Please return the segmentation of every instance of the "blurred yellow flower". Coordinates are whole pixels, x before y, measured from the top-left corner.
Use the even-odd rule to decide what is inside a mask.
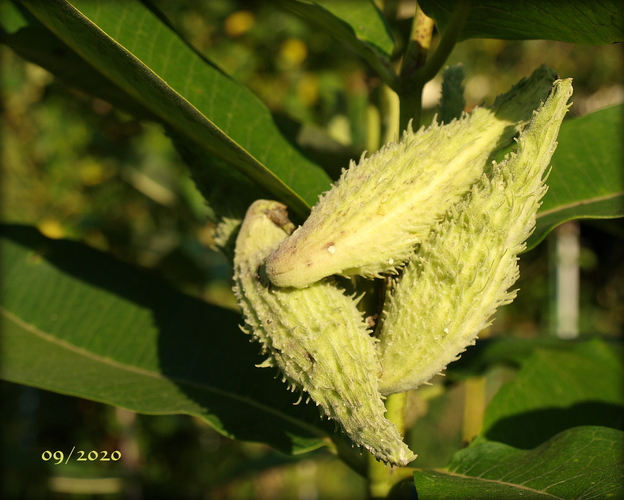
[[[314,73],[306,72],[301,77],[297,85],[297,96],[305,105],[310,106],[314,104],[318,100],[319,86],[318,76]]]
[[[295,38],[288,38],[281,44],[279,56],[286,63],[293,66],[301,64],[306,59],[308,52],[307,45],[301,39]]]
[[[41,233],[45,236],[49,238],[55,239],[59,239],[65,236],[65,231],[61,224],[58,220],[54,219],[42,219],[37,225],[37,227]]]
[[[245,10],[241,10],[233,13],[226,18],[224,28],[227,35],[231,37],[237,37],[249,31],[255,23],[255,17],[253,13]]]
[[[93,186],[98,184],[102,182],[105,178],[105,174],[101,165],[95,161],[87,161],[80,167],[79,172],[79,176],[83,184],[87,186]]]

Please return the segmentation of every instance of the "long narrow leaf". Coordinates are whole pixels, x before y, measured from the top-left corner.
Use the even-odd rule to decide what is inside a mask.
[[[550,230],[568,220],[590,218],[615,218],[624,216],[624,173],[622,169],[624,126],[624,104],[604,109],[563,123],[558,139],[558,146],[552,160],[552,170],[548,180],[549,189],[538,212],[536,228],[528,243],[530,249],[543,239]]]
[[[624,477],[622,473],[624,434],[620,429],[624,399],[623,386],[624,364],[617,350],[602,341],[572,343],[569,349],[551,348],[538,349],[522,362],[516,377],[501,388],[486,410],[483,433],[467,448],[456,453],[446,469],[417,471],[414,476],[419,497],[454,500],[459,498],[500,499],[514,498],[539,499],[620,498],[624,493]]]
[[[504,442],[515,447],[524,449],[539,445],[547,439],[566,429],[582,425],[596,425],[619,428],[624,407],[624,363],[615,351],[602,342],[596,340],[579,344],[569,351],[549,349],[538,349],[524,361],[515,379],[501,388],[486,410],[483,433],[488,440]]]
[[[201,417],[223,434],[239,439],[263,442],[286,452],[301,452],[319,446],[324,433],[317,408],[310,404],[294,405],[299,395],[290,393],[274,371],[255,367],[261,360],[258,349],[238,327],[241,318],[235,313],[213,306],[178,292],[157,279],[79,243],[45,238],[32,228],[24,226],[0,226],[1,273],[3,280],[0,309],[3,338],[0,366],[2,379],[120,406],[139,412],[157,414],[185,413]]]
[[[472,0],[470,13],[462,28],[459,41],[474,38],[493,38],[510,40],[539,39],[558,40],[563,42],[593,45],[605,45],[624,41],[624,3],[619,0],[603,0],[599,2],[584,0],[539,1],[521,0],[510,2],[502,2],[498,0]],[[421,0],[419,3],[426,14],[434,19],[443,30],[447,25],[458,0]]]
[[[23,0],[22,4],[40,21],[81,57],[155,115],[212,153],[239,169],[278,199],[283,201],[300,217],[306,217],[310,205],[315,203],[318,195],[329,187],[330,179],[321,168],[308,160],[280,134],[267,108],[248,90],[222,73],[198,54],[148,8],[136,0],[113,3],[101,0],[54,0],[47,2]]]
[[[568,430],[558,435],[543,445],[529,451],[521,450],[500,443],[488,442],[471,447],[456,454],[449,469],[442,471],[432,470],[415,472],[414,477],[419,497],[440,500],[477,499],[482,500],[520,499],[527,500],[574,500],[584,498],[598,500],[622,498],[624,494],[624,485],[622,473],[624,462],[622,451],[624,444],[624,432],[603,427],[585,426]]]

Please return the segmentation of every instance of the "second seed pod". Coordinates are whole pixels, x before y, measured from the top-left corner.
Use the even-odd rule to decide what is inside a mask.
[[[503,162],[494,165],[490,174],[484,174],[462,201],[456,205],[434,229],[405,268],[385,308],[379,346],[383,369],[380,385],[382,395],[402,392],[415,388],[441,371],[463,351],[489,323],[497,307],[509,303],[516,295],[508,290],[518,278],[517,256],[525,247],[525,241],[533,230],[540,201],[546,190],[543,177],[556,146],[556,139],[572,93],[571,79],[556,81],[549,99],[535,113],[529,125],[520,135],[516,152],[507,156]]]

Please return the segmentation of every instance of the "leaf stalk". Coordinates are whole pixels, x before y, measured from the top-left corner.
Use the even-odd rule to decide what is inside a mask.
[[[427,17],[418,5],[414,21],[411,39],[406,52],[400,75],[399,90],[399,95],[401,99],[400,130],[405,130],[412,119],[412,128],[417,129],[420,125],[422,110],[422,94],[425,84],[436,76],[448,58],[458,40],[461,30],[470,10],[471,0],[458,0],[448,25],[436,49],[427,61],[433,30],[433,20]]]

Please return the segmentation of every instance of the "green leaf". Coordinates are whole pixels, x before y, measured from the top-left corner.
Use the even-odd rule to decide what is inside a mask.
[[[525,359],[515,378],[500,389],[486,410],[483,433],[467,448],[456,453],[446,469],[415,471],[414,478],[419,497],[452,500],[471,498],[499,500],[520,498],[531,500],[552,498],[567,499],[591,498],[606,499],[623,497],[624,434],[620,429],[624,406],[624,359],[602,341],[595,341],[572,343],[570,350],[556,344],[547,349],[538,349]]]
[[[499,441],[520,448],[532,448],[565,429],[582,425],[597,425],[620,428],[624,407],[624,360],[603,342],[596,340],[578,344],[570,351],[539,349],[525,361],[514,379],[502,387],[494,397],[485,413],[482,435],[490,441]]]
[[[72,87],[111,103],[117,107],[129,112],[138,118],[159,121],[157,117],[150,112],[135,99],[96,70],[38,21],[30,16],[28,21],[22,16],[20,21],[18,11],[8,12],[2,20],[5,30],[1,40],[23,58],[45,68],[66,84]],[[257,199],[273,197],[252,180],[170,126],[165,126],[166,132],[187,165],[197,186],[212,209],[211,218],[217,222],[223,216],[242,218],[250,204]],[[323,165],[326,172],[331,172],[337,179],[343,166],[348,164],[352,155],[347,156],[342,150],[332,155],[318,155],[317,144],[310,144],[305,132],[309,127],[280,116],[272,116],[277,126],[290,142],[302,148],[308,157]],[[331,143],[331,139],[320,129],[316,133],[318,140]],[[22,28],[10,34],[10,27],[15,25]],[[13,18],[13,22],[5,23]]]
[[[449,364],[445,371],[447,380],[452,382],[469,377],[481,375],[495,364],[505,364],[518,367],[538,349],[560,350],[567,351],[573,350],[577,346],[577,341],[564,340],[553,337],[545,337],[528,339],[513,337],[505,338],[491,338],[479,339],[475,345],[468,348],[459,359]]]
[[[624,498],[624,459],[622,451],[624,447],[624,432],[603,427],[585,426],[566,430],[542,445],[530,451],[519,450],[501,443],[487,442],[473,446],[456,453],[447,471],[416,471],[414,476],[419,498],[442,500],[478,499],[483,500],[504,500],[519,499],[528,500],[565,499],[574,500],[584,498],[596,500]]]
[[[528,241],[528,248],[532,248],[544,238],[548,232],[558,225],[568,220],[587,218],[612,218],[624,216],[624,175],[622,175],[622,161],[624,150],[621,139],[624,135],[624,104],[607,108],[563,123],[558,138],[558,146],[552,160],[552,170],[548,180],[549,189],[538,212],[536,229]]]
[[[511,40],[536,39],[558,40],[563,42],[593,45],[605,45],[624,41],[624,3],[619,0],[604,0],[597,2],[591,0],[541,1],[518,0],[513,2],[502,2],[498,0],[472,0],[470,13],[463,26],[458,41],[474,38],[491,38]],[[436,21],[437,25],[444,31],[458,0],[421,0],[419,4],[425,13]]]
[[[8,32],[12,32],[24,27],[28,26],[28,22],[17,6],[12,2],[5,2],[0,2],[0,18],[1,22],[0,27],[0,32],[3,35]]]
[[[136,0],[112,3],[102,0],[56,0],[48,2],[25,0],[21,3],[40,21],[83,59],[160,119],[210,152],[238,169],[291,208],[300,218],[304,218],[320,193],[329,188],[330,179],[320,167],[308,160],[281,135],[268,110],[251,92],[225,75],[194,50],[151,10]]]
[[[355,2],[351,0],[280,0],[282,5],[312,22],[346,44],[359,55],[368,62],[371,66],[390,87],[396,89],[398,82],[395,71],[390,60],[395,44],[391,31],[384,16],[371,0],[363,0]]]
[[[152,414],[191,414],[204,419],[220,432],[233,438],[266,443],[284,452],[301,452],[320,446],[326,432],[314,404],[295,404],[299,395],[290,393],[273,370],[254,367],[261,361],[258,345],[239,329],[240,316],[178,292],[156,278],[76,242],[46,239],[31,227],[0,225],[1,273],[3,280],[0,309],[3,337],[0,366],[3,379]]]

